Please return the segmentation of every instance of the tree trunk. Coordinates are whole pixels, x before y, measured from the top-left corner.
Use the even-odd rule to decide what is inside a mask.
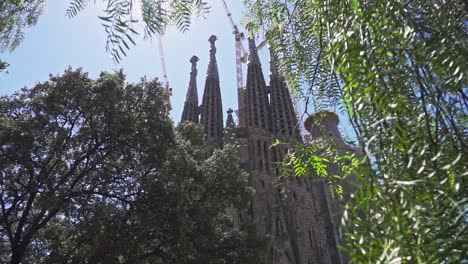
[[[10,264],[20,264],[25,252],[26,247],[22,245],[16,245],[18,246],[14,246],[12,250],[12,255],[11,259]]]

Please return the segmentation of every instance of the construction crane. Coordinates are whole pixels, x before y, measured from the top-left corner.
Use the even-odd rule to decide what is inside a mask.
[[[243,33],[239,31],[239,27],[234,21],[225,0],[221,0],[222,3],[229,21],[232,27],[235,38],[236,62],[237,86],[238,91],[239,109],[235,112],[238,116],[239,127],[246,127],[247,123],[245,111],[246,101],[245,88],[243,80],[243,75],[242,64],[247,62],[248,58],[248,54],[245,49],[242,42],[245,38]]]
[[[245,49],[242,42],[245,38],[243,33],[239,31],[239,27],[234,21],[225,0],[221,0],[227,16],[231,25],[233,29],[233,34],[235,35],[236,57],[237,84],[238,88],[244,88],[242,70],[242,63],[247,63],[248,58],[248,54]],[[261,50],[260,49],[267,44],[267,39],[265,39],[257,46],[257,50]]]
[[[225,1],[226,0],[221,0],[222,3],[228,18],[230,22],[233,29],[233,34],[235,35],[236,57],[237,84],[238,88],[242,88],[244,87],[243,82],[242,67],[242,63],[246,63],[248,55],[242,43],[242,42],[245,38],[243,33],[239,31],[239,27],[238,26],[234,21]]]
[[[160,59],[163,76],[164,87],[169,96],[173,95],[172,94],[172,90],[169,85],[169,81],[168,79],[166,65],[164,51],[163,47],[162,38],[160,34],[157,34],[157,38],[159,50]]]

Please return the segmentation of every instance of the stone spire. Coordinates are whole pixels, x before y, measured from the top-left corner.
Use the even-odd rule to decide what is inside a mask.
[[[217,39],[218,38],[214,35],[211,35],[208,40],[210,43],[210,58],[207,71],[207,75],[211,75],[214,77],[219,78],[218,71],[218,69],[216,57],[216,51],[215,42]]]
[[[248,127],[260,128],[270,132],[271,128],[270,111],[265,81],[260,62],[256,45],[254,40],[249,38],[249,60],[247,72],[246,92],[247,94],[247,111],[248,115],[247,117]]]
[[[300,133],[298,123],[290,93],[283,77],[279,74],[277,66],[277,61],[272,51],[270,49],[270,102],[272,121],[272,130],[275,136],[279,137],[283,140],[288,140],[292,137],[296,139],[300,139]]]
[[[223,130],[223,119],[221,95],[217,64],[215,55],[216,53],[215,41],[217,40],[217,36],[211,35],[209,39],[208,39],[211,44],[210,55],[205,85],[201,110],[201,123],[204,127],[205,141],[208,149],[212,150],[222,146]]]
[[[196,79],[197,75],[197,70],[196,65],[199,60],[197,56],[193,56],[190,60],[192,67],[191,65],[190,79],[183,110],[181,122],[187,121],[191,121],[195,123],[199,123],[198,96]]]
[[[249,60],[247,69],[246,94],[246,101],[247,127],[246,131],[248,143],[247,146],[247,171],[249,171],[251,176],[249,182],[256,191],[252,201],[252,205],[248,215],[255,223],[255,233],[257,237],[263,237],[272,233],[272,221],[274,221],[271,217],[271,201],[273,185],[271,154],[270,150],[271,142],[271,123],[267,90],[255,42],[253,39],[249,39]]]
[[[227,112],[228,116],[227,117],[226,124],[226,128],[229,127],[230,127],[234,128],[235,126],[234,120],[232,116],[233,111],[230,107]]]
[[[226,125],[224,129],[224,143],[232,143],[232,144],[236,142],[236,126],[232,115],[233,111],[230,107],[227,112],[227,116]]]

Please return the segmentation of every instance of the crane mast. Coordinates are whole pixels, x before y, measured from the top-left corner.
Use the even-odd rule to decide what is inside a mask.
[[[244,34],[238,30],[239,28],[232,18],[232,15],[227,5],[225,0],[221,0],[222,3],[229,21],[232,27],[235,39],[236,61],[236,73],[238,94],[239,108],[237,113],[239,118],[239,127],[246,127],[247,123],[245,111],[246,102],[245,90],[243,79],[243,73],[242,64],[247,62],[247,54],[242,43],[244,39]]]
[[[169,96],[173,95],[172,94],[172,90],[169,85],[169,81],[168,79],[166,65],[164,51],[163,47],[162,38],[160,34],[157,34],[158,48],[159,48],[160,60],[163,76],[164,87]]]
[[[242,88],[244,87],[243,80],[242,67],[242,63],[245,63],[247,60],[247,53],[245,50],[244,45],[243,47],[242,42],[244,39],[244,34],[240,32],[237,25],[232,18],[232,15],[229,10],[225,1],[226,0],[221,1],[225,10],[226,14],[233,29],[233,33],[235,37],[236,57],[237,84],[238,88]]]

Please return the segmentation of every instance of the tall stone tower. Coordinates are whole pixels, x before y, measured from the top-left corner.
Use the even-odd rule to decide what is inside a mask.
[[[254,220],[256,229],[257,236],[263,237],[271,233],[271,226],[272,222],[271,211],[271,200],[273,181],[271,153],[270,148],[272,141],[271,130],[272,132],[270,108],[268,98],[267,89],[257,51],[253,40],[249,40],[249,49],[250,53],[247,73],[246,92],[247,135],[248,163],[247,171],[251,173],[250,184],[255,190],[250,217]]]
[[[202,104],[201,107],[201,123],[204,127],[204,131],[207,153],[212,153],[213,149],[222,147],[223,131],[223,116],[221,95],[217,61],[216,58],[216,51],[215,42],[218,38],[214,35],[211,35],[209,39],[208,39],[211,45],[209,61],[206,78]]]
[[[192,67],[191,65],[190,79],[188,88],[185,101],[182,115],[181,122],[190,121],[195,123],[199,123],[199,112],[198,95],[196,78],[197,76],[197,70],[196,65],[199,60],[197,56],[193,56],[190,60]]]
[[[322,179],[311,177],[300,179],[292,177],[280,184],[276,182],[277,177],[281,176],[281,172],[277,167],[287,153],[289,147],[301,142],[297,119],[290,94],[283,77],[279,74],[274,57],[270,58],[270,84],[266,84],[254,39],[249,39],[249,57],[246,88],[238,91],[239,99],[239,123],[236,128],[232,115],[232,110],[228,109],[226,127],[223,134],[222,104],[216,56],[215,36],[211,36],[209,40],[211,44],[210,57],[200,114],[205,133],[206,147],[209,155],[216,148],[221,148],[224,142],[239,142],[240,166],[250,174],[249,183],[255,190],[249,211],[238,213],[235,222],[241,226],[248,224],[254,227],[253,233],[256,237],[269,239],[271,243],[266,250],[265,260],[267,264],[339,264],[347,262],[337,249],[338,239],[337,232],[340,209],[332,199],[327,185]],[[318,130],[314,125],[318,118],[310,118],[305,126],[311,130],[314,137],[318,138],[318,131],[337,138],[337,142],[342,142],[334,120],[334,116],[330,115],[332,119],[326,119],[325,126],[328,130]],[[197,118],[187,118],[185,113],[193,113],[187,101],[194,102],[193,88],[196,81],[191,79],[196,77],[195,61],[192,57],[192,70],[190,83],[182,120],[188,120],[196,122]],[[272,143],[277,139],[285,143],[272,147]],[[238,138],[233,140],[233,135]]]

